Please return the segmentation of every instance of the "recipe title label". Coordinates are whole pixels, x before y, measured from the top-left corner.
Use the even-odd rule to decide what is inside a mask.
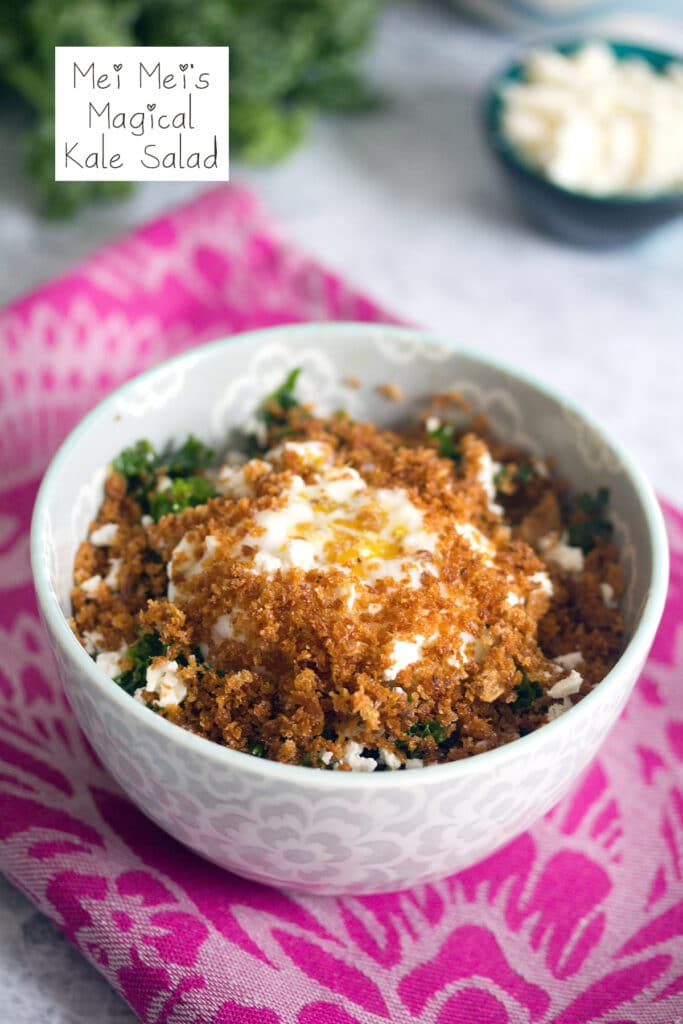
[[[229,47],[55,47],[55,181],[119,180],[124,181],[229,180]]]

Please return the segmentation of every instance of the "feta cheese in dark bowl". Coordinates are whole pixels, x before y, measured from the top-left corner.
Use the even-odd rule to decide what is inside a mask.
[[[484,99],[483,124],[488,144],[530,219],[543,229],[567,241],[588,247],[608,249],[635,241],[683,214],[683,62],[673,55],[630,43],[573,41],[534,51],[497,74]]]

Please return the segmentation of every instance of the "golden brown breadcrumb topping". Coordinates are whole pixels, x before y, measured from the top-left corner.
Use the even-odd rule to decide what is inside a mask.
[[[110,473],[96,522],[77,552],[72,597],[74,631],[91,653],[140,700],[175,723],[219,744],[284,762],[348,770],[384,769],[456,760],[507,743],[567,709],[602,679],[620,654],[623,624],[617,601],[624,587],[617,552],[604,531],[595,537],[586,532],[587,515],[549,471],[551,467],[489,437],[483,420],[473,420],[468,433],[442,433],[441,420],[395,433],[340,415],[322,419],[299,406],[286,410],[256,459],[207,471],[218,493],[203,504],[150,520],[119,473]],[[153,638],[147,663],[135,677],[136,651],[127,650],[141,638]],[[585,529],[583,550],[566,537],[572,522]],[[465,404],[459,395],[440,396],[434,410]]]

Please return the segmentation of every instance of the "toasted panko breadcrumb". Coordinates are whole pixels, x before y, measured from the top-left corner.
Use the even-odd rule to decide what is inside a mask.
[[[379,395],[393,402],[399,402],[403,399],[403,394],[400,388],[396,384],[390,383],[385,383],[378,386],[376,390]]]
[[[418,760],[425,764],[466,757],[508,742],[541,725],[587,693],[604,676],[619,656],[623,626],[617,600],[624,587],[616,549],[601,537],[585,555],[573,547],[581,571],[568,571],[543,553],[568,546],[564,487],[534,470],[528,457],[487,437],[485,424],[447,441],[449,457],[442,456],[437,438],[381,430],[343,415],[317,419],[310,409],[290,408],[258,459],[209,471],[217,492],[204,503],[153,522],[142,512],[119,473],[110,474],[92,537],[82,542],[74,566],[73,629],[91,651],[124,651],[140,636],[153,636],[161,651],[137,697],[182,727],[232,748],[284,762],[348,770],[388,770]],[[549,691],[568,674],[563,656],[574,666],[570,693],[555,701]],[[164,679],[164,705],[150,681]],[[385,397],[400,400],[399,389],[384,385]],[[135,652],[123,664],[131,680]]]

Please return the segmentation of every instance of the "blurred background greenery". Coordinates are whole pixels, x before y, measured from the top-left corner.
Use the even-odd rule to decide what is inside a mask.
[[[40,195],[44,212],[51,217],[69,217],[87,200],[123,195],[133,187],[123,182],[54,182],[54,47],[113,45],[206,46],[229,45],[231,70],[230,135],[232,152],[248,161],[262,163],[279,160],[303,138],[311,119],[319,109],[354,112],[375,106],[378,98],[366,85],[358,66],[359,58],[371,36],[384,0],[102,0],[1,0],[0,5],[0,102],[14,95],[29,113],[29,172]]]

